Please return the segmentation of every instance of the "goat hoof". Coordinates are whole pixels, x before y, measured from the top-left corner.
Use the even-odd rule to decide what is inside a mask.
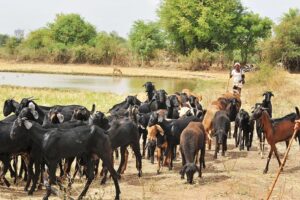
[[[106,179],[102,179],[100,183],[102,185],[104,185],[106,183]]]
[[[141,177],[142,175],[142,171],[139,171],[138,173],[138,177]]]
[[[33,191],[28,191],[28,195],[31,196],[33,195]]]
[[[160,170],[157,170],[157,174],[160,174]]]
[[[25,186],[24,191],[27,192],[28,190],[27,186],[26,188]]]
[[[43,188],[42,184],[39,184],[38,186],[38,190],[42,190],[42,186]]]
[[[268,170],[266,168],[263,172],[263,174],[266,174]]]

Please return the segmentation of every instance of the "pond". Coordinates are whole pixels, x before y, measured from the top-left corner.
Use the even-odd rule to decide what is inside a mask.
[[[180,91],[184,88],[188,88],[192,90],[197,86],[197,81],[192,79],[181,79],[161,78],[127,77],[96,76],[74,75],[49,74],[33,73],[22,73],[0,72],[0,84],[3,85],[21,86],[28,87],[54,88],[86,90],[100,92],[109,92],[119,94],[125,94],[132,93],[144,92],[143,84],[147,81],[151,81],[155,83],[156,89],[165,89],[168,93],[172,93]]]

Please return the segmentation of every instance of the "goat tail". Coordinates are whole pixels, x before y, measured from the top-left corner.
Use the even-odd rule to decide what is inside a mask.
[[[298,118],[300,118],[300,114],[299,109],[298,107],[295,107],[296,113]]]

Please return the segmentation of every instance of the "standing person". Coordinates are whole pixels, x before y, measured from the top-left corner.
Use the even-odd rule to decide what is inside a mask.
[[[234,68],[230,73],[230,78],[233,77],[233,93],[237,93],[241,95],[241,90],[243,86],[243,85],[245,82],[245,77],[244,72],[241,68],[240,62],[239,64],[238,62],[234,64]]]

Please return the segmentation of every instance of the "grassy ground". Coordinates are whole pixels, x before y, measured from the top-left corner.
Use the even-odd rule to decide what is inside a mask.
[[[138,179],[135,167],[135,160],[130,156],[128,167],[120,182],[122,199],[216,199],[264,199],[277,170],[278,165],[275,158],[271,160],[269,173],[265,175],[261,174],[267,159],[260,159],[257,140],[255,134],[253,147],[250,152],[240,151],[233,146],[233,139],[229,139],[229,150],[224,158],[213,159],[213,151],[207,151],[206,158],[207,167],[204,171],[201,179],[195,178],[195,184],[187,185],[185,180],[181,180],[178,173],[181,166],[181,159],[176,160],[173,172],[163,168],[162,174],[156,176],[156,165],[152,165],[148,160],[143,160],[143,177]],[[274,116],[279,117],[294,111],[294,106],[299,106],[300,90],[300,74],[289,74],[281,70],[275,72],[264,69],[259,73],[246,74],[246,83],[242,92],[243,108],[249,111],[256,102],[261,102],[263,91],[272,90],[275,96],[272,101],[273,105]],[[17,100],[27,96],[35,96],[39,104],[49,105],[58,104],[81,104],[90,108],[94,102],[97,106],[97,110],[106,111],[114,104],[123,100],[125,96],[119,96],[115,94],[88,92],[73,90],[41,89],[0,86],[0,102],[13,97]],[[298,145],[294,143],[285,168],[274,191],[273,199],[299,199],[298,192],[300,188],[300,153]],[[208,78],[202,78],[201,73],[174,71],[174,77],[185,77],[185,75],[198,78],[196,93],[202,94],[204,107],[210,102],[226,91],[228,76],[226,72],[222,74],[209,72],[202,73]],[[45,191],[39,191],[29,198],[23,190],[24,183],[19,181],[17,186],[9,188],[0,185],[0,199],[40,199]],[[106,186],[100,186],[98,177],[88,192],[87,199],[112,199],[115,191],[111,180]],[[82,189],[85,180],[77,180],[71,192],[72,197],[77,197]],[[78,66],[79,71],[99,70],[103,68],[85,66]],[[281,157],[285,151],[285,144],[277,144]],[[16,70],[20,68],[27,69],[30,65],[18,65],[12,65],[12,69]],[[144,69],[134,68],[128,68],[128,75],[138,69],[142,75]],[[60,66],[51,66],[46,69],[61,70]],[[161,71],[148,69],[151,75]],[[144,100],[145,94],[141,93],[137,96]],[[72,70],[70,65],[62,70]],[[39,65],[35,65],[37,70]],[[56,197],[51,199],[60,199]]]

